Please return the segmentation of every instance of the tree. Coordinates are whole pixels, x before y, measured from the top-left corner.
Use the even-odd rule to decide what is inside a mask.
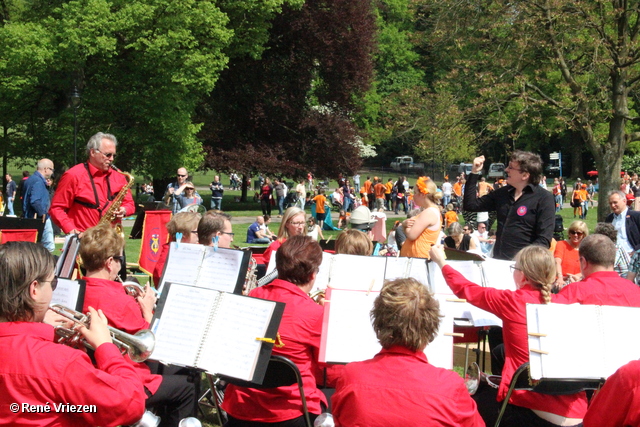
[[[28,2],[24,0],[4,0],[0,14],[0,124],[21,139],[15,154],[31,158],[52,157],[57,165],[72,163],[73,110],[69,108],[69,95],[74,86],[82,93],[82,106],[78,111],[79,147],[96,131],[106,131],[115,134],[120,141],[117,163],[120,168],[160,178],[169,176],[178,167],[199,168],[204,158],[202,144],[197,136],[202,124],[194,121],[195,107],[213,89],[230,56],[260,55],[272,19],[284,4],[301,5],[301,0],[263,0],[258,2],[198,0],[81,0],[41,2]]]
[[[542,0],[507,2],[488,2],[476,1],[460,2],[427,0],[430,21],[434,29],[430,43],[439,48],[440,59],[449,71],[446,78],[455,80],[467,95],[477,114],[501,124],[522,120],[528,123],[538,123],[551,129],[559,126],[578,132],[593,155],[599,172],[600,188],[603,194],[618,187],[621,162],[627,144],[640,138],[637,126],[639,120],[631,95],[636,91],[640,79],[639,52],[640,9],[635,2],[622,1],[566,0]],[[603,220],[609,207],[603,202],[598,209],[598,219]]]
[[[358,100],[368,88],[372,73],[371,58],[374,28],[370,2],[363,0],[309,0],[300,8],[284,6],[281,14],[273,19],[266,48],[260,57],[253,55],[233,57],[211,96],[199,108],[199,119],[205,124],[200,135],[204,140],[208,150],[206,166],[223,171],[235,171],[249,175],[259,172],[299,177],[310,171],[319,176],[335,176],[340,172],[352,173],[360,166],[358,134],[352,118]]]

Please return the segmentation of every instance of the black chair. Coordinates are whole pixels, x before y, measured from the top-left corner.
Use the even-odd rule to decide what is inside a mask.
[[[304,416],[307,427],[312,427],[312,426],[303,387],[302,377],[298,368],[293,362],[284,356],[271,355],[262,384],[260,384],[228,377],[222,375],[216,376],[207,374],[211,389],[206,392],[199,400],[201,404],[214,407],[217,415],[219,424],[222,426],[224,422],[221,411],[220,404],[222,401],[223,395],[217,386],[222,381],[242,387],[261,389],[275,388],[297,384],[301,397],[301,412]]]
[[[605,378],[595,379],[542,379],[535,382],[530,379],[529,362],[526,362],[517,369],[514,374],[511,381],[505,398],[502,404],[499,415],[496,421],[495,427],[499,427],[502,418],[509,402],[509,400],[514,390],[522,390],[531,391],[543,394],[554,395],[564,395],[573,394],[588,390],[597,390],[604,384]]]

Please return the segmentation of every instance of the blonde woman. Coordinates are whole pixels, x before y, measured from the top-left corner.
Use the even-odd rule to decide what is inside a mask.
[[[306,231],[306,216],[304,210],[297,207],[290,207],[285,212],[275,241],[268,246],[263,255],[265,262],[269,263],[273,251],[277,251],[280,246],[290,237],[296,235],[304,235]]]
[[[568,230],[568,239],[564,240],[558,242],[554,251],[554,256],[556,263],[556,284],[560,289],[567,283],[582,280],[579,257],[579,246],[583,239],[589,234],[587,224],[582,221],[574,221],[570,226]]]
[[[406,257],[410,257],[429,258],[429,251],[431,246],[435,244],[440,234],[442,221],[441,213],[438,207],[441,199],[443,196],[442,192],[438,192],[436,184],[429,177],[419,177],[416,183],[415,188],[414,202],[423,210],[417,217],[405,220],[403,226],[406,236],[406,240],[403,245],[401,251],[401,256]]]
[[[551,303],[558,297],[550,292],[555,280],[555,262],[549,250],[541,246],[528,246],[519,251],[515,257],[515,264],[512,268],[517,291],[503,290],[481,286],[471,282],[445,262],[444,253],[441,247],[432,247],[430,259],[439,265],[447,283],[456,296],[466,299],[470,303],[499,317],[503,322],[503,330],[505,359],[501,382],[498,390],[486,386],[474,395],[479,411],[487,425],[495,425],[500,406],[506,395],[512,376],[519,366],[529,361],[526,309],[527,304]],[[514,391],[500,426],[509,427],[548,425],[574,426],[580,424],[587,408],[586,395],[582,393],[567,395],[548,395],[527,391]]]

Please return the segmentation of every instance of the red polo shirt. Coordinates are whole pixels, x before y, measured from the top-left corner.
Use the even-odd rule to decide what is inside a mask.
[[[476,404],[469,394],[461,377],[454,372],[430,365],[423,351],[415,352],[400,346],[394,346],[388,349],[382,349],[373,359],[360,362],[349,363],[337,383],[335,393],[332,398],[332,411],[336,424],[342,427],[361,426],[452,426],[482,427],[486,425],[477,411]]]
[[[84,163],[71,167],[61,178],[51,203],[50,214],[53,221],[66,233],[76,229],[81,232],[98,224],[101,217],[111,203],[108,199],[108,193],[115,197],[118,193],[127,183],[125,176],[111,169],[106,172],[99,170],[88,162],[89,173]],[[128,191],[121,206],[126,208],[126,215],[132,215],[135,211],[135,205],[130,191]],[[86,205],[98,204],[102,211],[92,208]]]
[[[560,303],[576,303],[592,305],[605,305],[635,307],[640,307],[640,287],[628,280],[621,278],[616,271],[599,271],[591,274],[585,279],[581,281],[572,283],[564,287],[558,294]]]
[[[85,352],[53,342],[54,332],[51,325],[32,322],[6,322],[0,324],[0,425],[46,426],[112,426],[132,424],[141,418],[145,408],[146,393],[133,367],[126,362],[115,345],[106,343],[95,350],[96,369]],[[54,404],[95,405],[95,412],[56,412]],[[21,409],[15,413],[10,408],[10,404],[47,405],[51,412],[28,412]]]
[[[584,420],[584,427],[611,427],[640,426],[640,373],[640,361],[636,360],[628,363],[607,379],[603,387],[592,400]]]

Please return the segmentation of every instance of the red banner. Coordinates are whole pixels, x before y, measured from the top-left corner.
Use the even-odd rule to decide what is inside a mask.
[[[0,244],[12,241],[21,241],[36,242],[37,238],[37,230],[33,229],[5,229],[0,231]]]
[[[155,265],[159,258],[162,245],[168,241],[168,233],[165,225],[170,221],[172,215],[171,211],[165,210],[161,211],[146,211],[144,221],[140,256],[139,261],[140,269],[152,276]]]

